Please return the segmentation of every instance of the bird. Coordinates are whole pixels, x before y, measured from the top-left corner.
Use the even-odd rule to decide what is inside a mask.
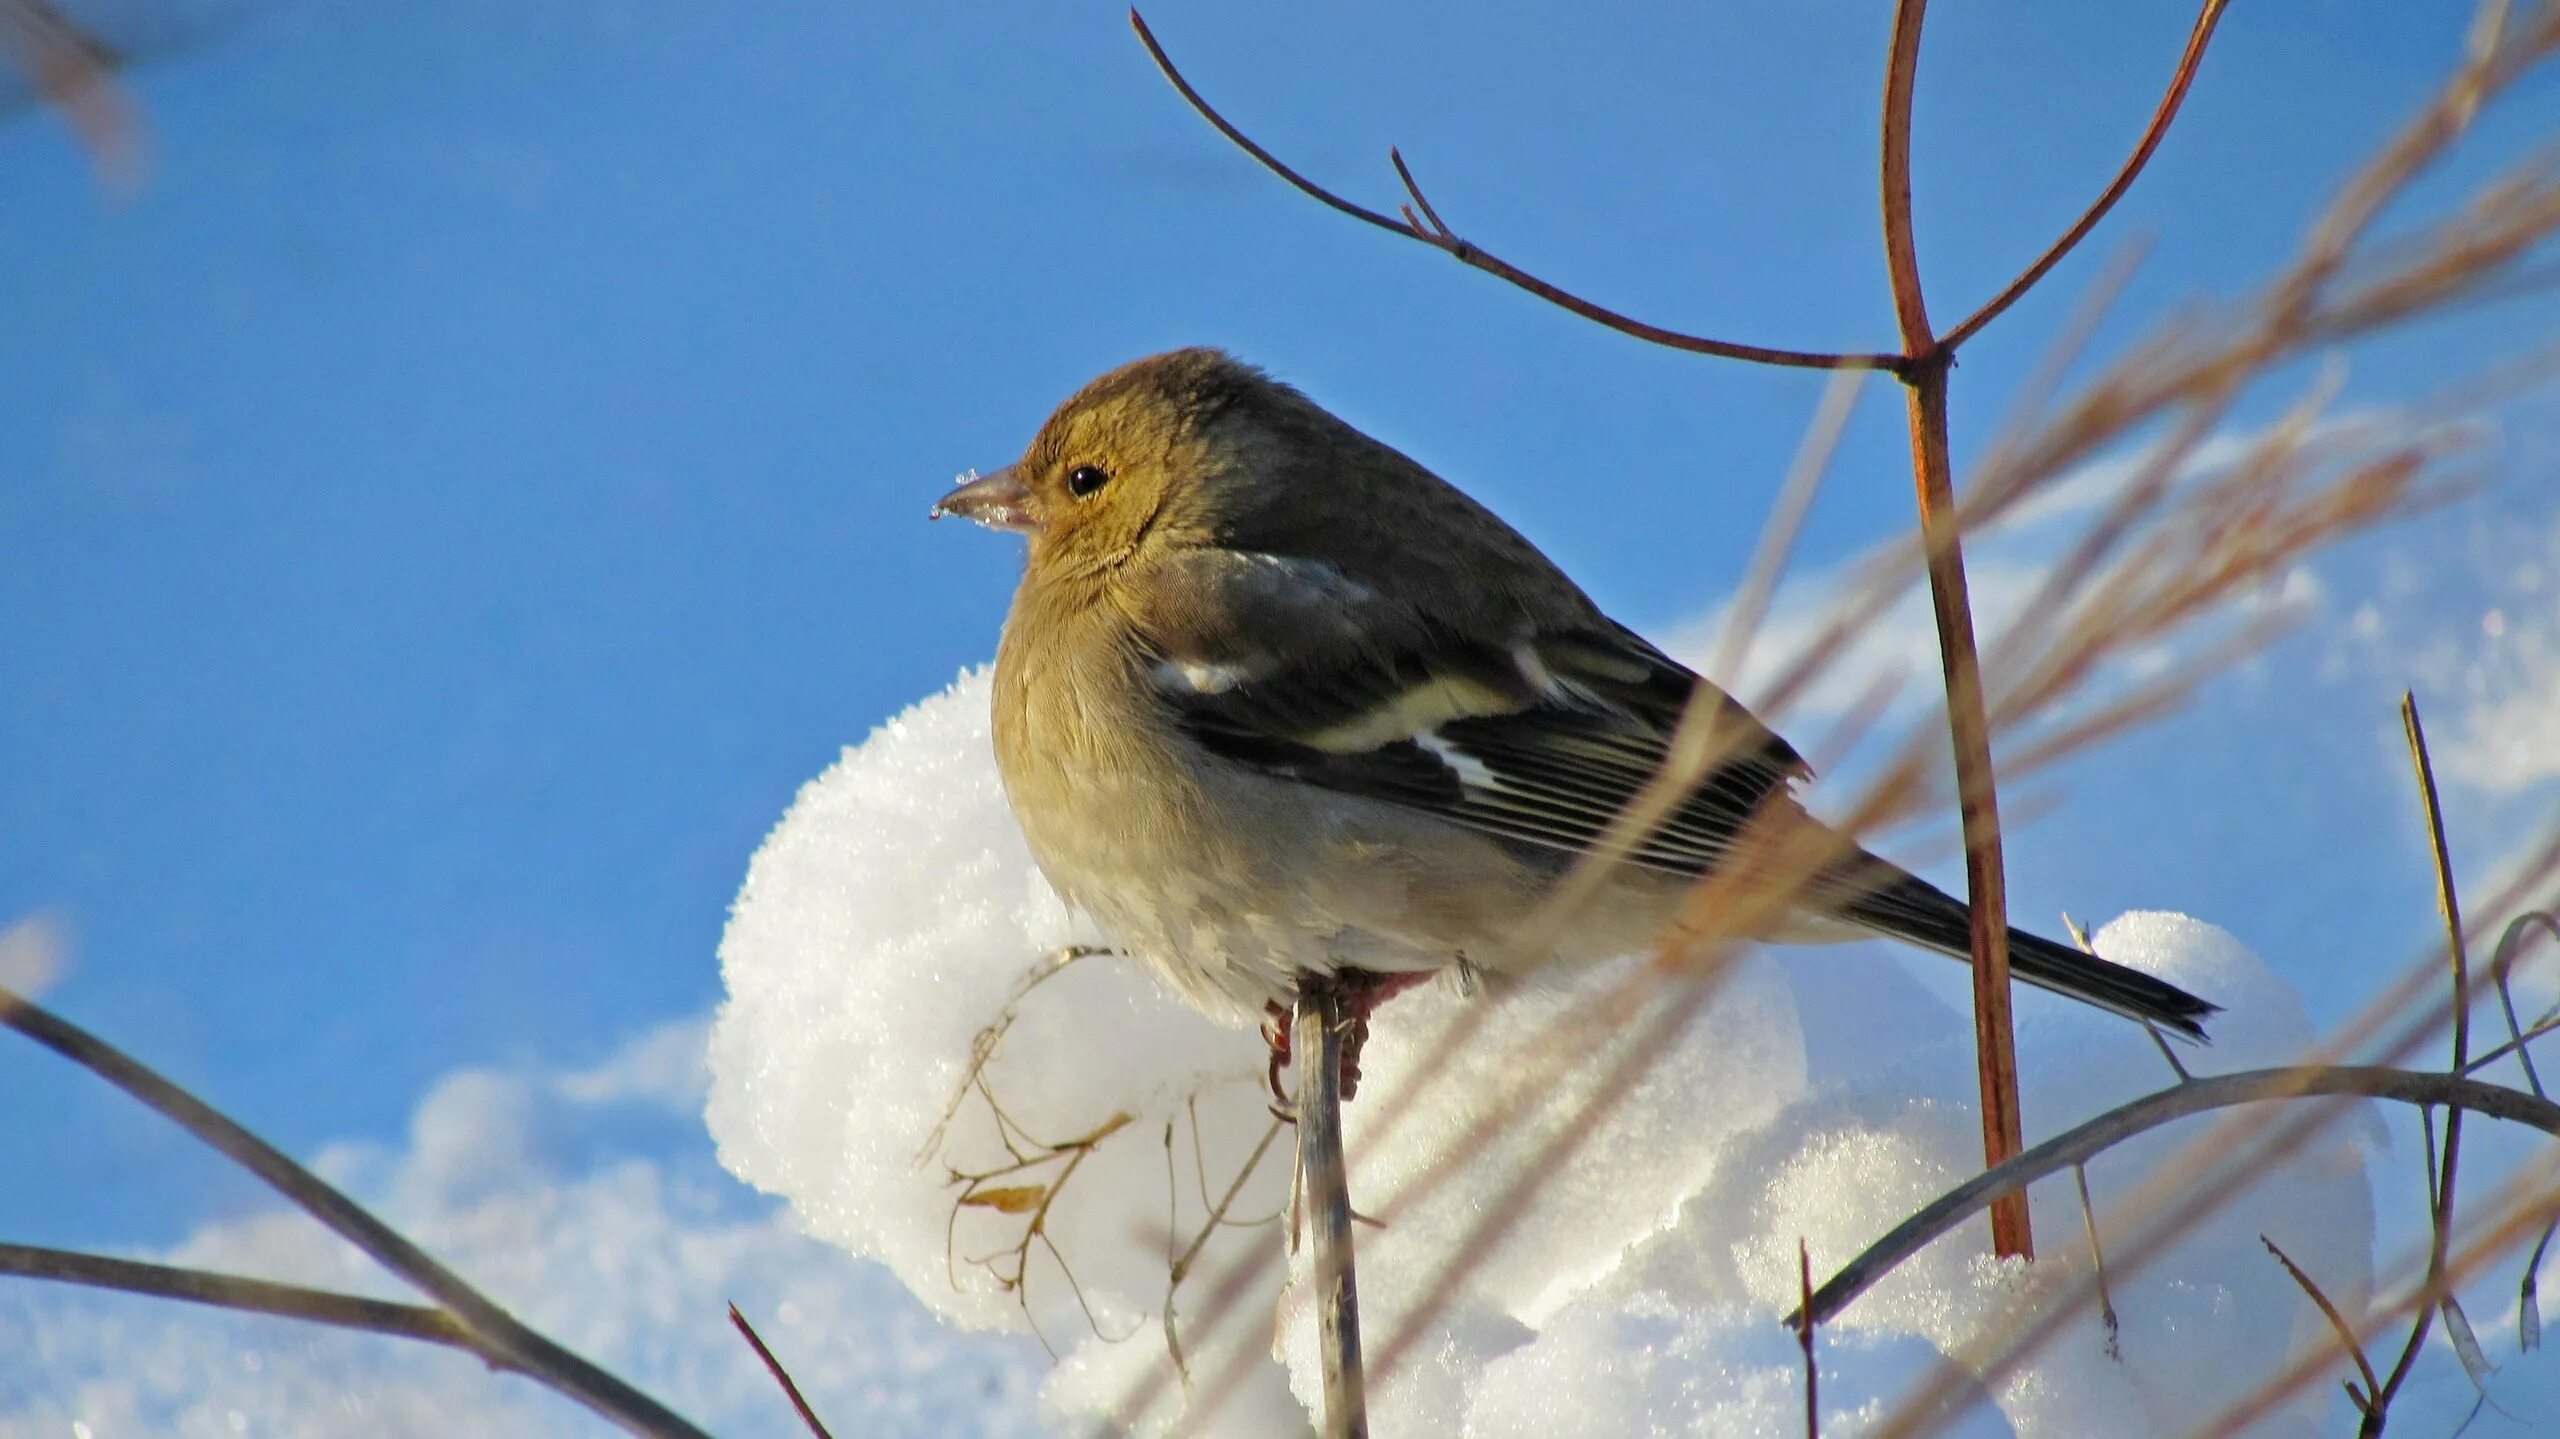
[[[1133,361],[1090,381],[1053,411],[1016,462],[964,480],[930,510],[1027,537],[1025,564],[997,643],[990,724],[1002,787],[1038,868],[1055,889],[1203,1013],[1234,1023],[1263,1016],[1277,1085],[1290,1006],[1308,985],[1335,985],[1358,1038],[1384,999],[1444,971],[1494,983],[1640,951],[1659,937],[1689,891],[1764,834],[1818,824],[1795,793],[1811,772],[1796,750],[1722,690],[1609,616],[1531,542],[1460,489],[1260,370],[1214,348],[1186,348]],[[1844,839],[1752,939],[1816,943],[1877,935],[1969,960],[1971,919],[1965,903]],[[1681,715],[1702,692],[1729,743],[1667,818],[1619,858],[1599,893],[1542,953],[1521,945],[1533,914],[1663,763]],[[2014,978],[2192,1040],[2219,1007],[2153,976],[2012,927]]]

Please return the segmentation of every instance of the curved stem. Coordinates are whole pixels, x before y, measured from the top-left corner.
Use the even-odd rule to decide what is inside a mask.
[[[2560,1104],[2524,1092],[2448,1074],[2365,1066],[2294,1066],[2194,1079],[2149,1095],[2087,1121],[1952,1189],[1902,1222],[1833,1275],[1812,1297],[1814,1322],[1828,1322],[1891,1271],[1999,1197],[2023,1192],[2028,1185],[2174,1120],[2217,1109],[2255,1102],[2326,1097],[2358,1097],[2462,1109],[2522,1124],[2560,1137]]]
[[[2020,1152],[2023,1138],[2009,977],[2004,866],[1983,683],[1961,547],[1961,529],[1952,487],[1946,392],[1952,352],[1931,331],[1916,253],[1910,189],[1911,117],[1926,0],[1902,0],[1896,5],[1882,108],[1881,202],[1888,277],[1905,348],[1899,376],[1905,387],[1915,488],[1944,680],[1966,858],[1977,1062],[1986,1166],[1995,1166]],[[1991,1225],[1994,1252],[2004,1257],[2033,1258],[2029,1208],[2022,1197],[1994,1205]]]
[[[2226,7],[2227,0],[2205,0],[2169,85],[2137,145],[2111,183],[2069,229],[1995,297],[1976,310],[1942,340],[1948,348],[1958,347],[2015,303],[2083,240],[2128,191],[2150,160],[2176,116],[2192,84],[2204,52]]]
[[[1390,153],[1415,207],[1429,223],[1410,222],[1358,204],[1310,180],[1257,143],[1211,106],[1181,73],[1134,7],[1129,13],[1130,23],[1159,70],[1198,114],[1228,140],[1301,193],[1353,219],[1424,244],[1580,316],[1630,336],[1676,350],[1785,367],[1825,369],[1900,369],[1901,358],[1890,354],[1817,352],[1725,341],[1655,326],[1581,297],[1525,271],[1449,231],[1420,191],[1399,154]]]
[[[442,1345],[468,1352],[499,1368],[514,1370],[519,1366],[488,1349],[472,1332],[441,1309],[401,1303],[223,1273],[15,1243],[0,1243],[0,1275],[74,1284],[315,1323]]]
[[[1881,187],[1884,242],[1891,290],[1907,362],[1922,358],[1934,347],[1916,255],[1910,184],[1910,139],[1919,50],[1927,0],[1898,0],[1894,13],[1882,107]]]

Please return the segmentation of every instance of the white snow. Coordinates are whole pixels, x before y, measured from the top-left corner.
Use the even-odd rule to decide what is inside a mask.
[[[1194,1016],[1124,957],[1083,958],[1021,997],[987,1071],[989,1096],[1026,1132],[1055,1143],[1131,1117],[1079,1162],[1030,1252],[1028,1305],[968,1261],[1019,1241],[1026,1216],[955,1204],[948,1170],[1010,1163],[985,1095],[964,1096],[938,1150],[931,1145],[981,1032],[1047,952],[1105,937],[1080,930],[1040,882],[1005,807],[987,746],[983,671],[897,717],[805,789],[754,861],[721,951],[730,997],[713,1028],[710,1123],[732,1171],[784,1197],[812,1234],[889,1265],[923,1302],[962,1327],[1040,1331],[1061,1359],[1042,1395],[1069,1433],[1105,1416],[1161,1432],[1184,1411],[1161,1329],[1169,1260],[1267,1126],[1260,1038]],[[1771,952],[1744,964],[1630,1093],[1536,1184],[1496,1240],[1480,1248],[1407,1364],[1371,1378],[1372,1415],[1380,1434],[1800,1434],[1802,1358],[1777,1318],[1795,1303],[1799,1240],[1821,1277],[1980,1163],[1968,1031],[1887,955],[1862,947]],[[2327,1331],[2258,1242],[2268,1234],[2352,1311],[2371,1289],[2375,1258],[2365,1125],[2347,1125],[2273,1168],[2142,1273],[2114,1276],[2121,1359],[2084,1314],[1950,1432],[2050,1436],[2175,1432],[2204,1419]],[[1356,1206],[1388,1222],[1359,1232],[1364,1326],[1374,1353],[1602,1075],[1633,1023],[1562,1068],[1555,1084],[1481,1143],[1470,1121],[1541,1057],[1598,976],[1498,998],[1438,984],[1391,1002],[1377,1025],[1348,1125]],[[1188,1424],[1224,1434],[1302,1432],[1315,1382],[1308,1306],[1282,1302],[1281,1234],[1270,1226],[1218,1230],[1175,1300],[1190,1373]],[[1857,1435],[1938,1364],[1964,1355],[2009,1312],[2019,1275],[1983,1256],[1979,1221],[1926,1250],[1820,1334],[1826,1435]],[[2213,1046],[2187,1056],[2201,1073],[2283,1062],[2313,1037],[2296,993],[2230,935],[2180,915],[2134,914],[2103,930],[2101,949],[2224,1003]],[[2023,1000],[2021,1043],[2031,1141],[2162,1085],[2171,1077],[2146,1038],[2117,1021],[2038,996]],[[2043,1273],[2085,1262],[2076,1193],[2065,1175],[2034,1193]],[[2126,1145],[2089,1167],[2101,1221],[2192,1129]],[[2251,1432],[2308,1435],[2332,1428],[2343,1404],[2326,1385]],[[1482,1026],[1393,1124],[1443,1030],[1473,1010]],[[1259,1220],[1283,1205],[1286,1160],[1274,1158],[1248,1181],[1234,1213]],[[1212,1290],[1238,1272],[1249,1286],[1216,1324]],[[1047,1186],[1066,1162],[1057,1156],[1000,1182]],[[1216,1385],[1231,1358],[1244,1381]]]

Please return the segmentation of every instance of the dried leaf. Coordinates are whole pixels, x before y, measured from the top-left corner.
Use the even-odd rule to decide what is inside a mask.
[[[2486,1393],[2486,1378],[2496,1370],[2486,1358],[2473,1327],[2456,1299],[2448,1294],[2441,1305],[2448,1336],[2466,1373],[2477,1388]]]
[[[2540,1348],[2542,1323],[2538,1300],[2538,1284],[2535,1274],[2528,1272],[2521,1286],[2517,1329],[2520,1349],[2525,1352],[2531,1352]]]
[[[1006,1214],[1026,1214],[1038,1209],[1047,1197],[1047,1187],[1040,1185],[993,1187],[975,1190],[963,1196],[959,1201],[963,1206],[991,1208]]]

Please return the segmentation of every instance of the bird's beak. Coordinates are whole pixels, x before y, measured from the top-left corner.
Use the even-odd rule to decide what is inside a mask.
[[[929,519],[939,519],[948,514],[966,518],[993,529],[1027,532],[1038,528],[1039,518],[1035,496],[1021,478],[1018,465],[1008,465],[984,475],[967,479],[941,498],[931,509]]]

